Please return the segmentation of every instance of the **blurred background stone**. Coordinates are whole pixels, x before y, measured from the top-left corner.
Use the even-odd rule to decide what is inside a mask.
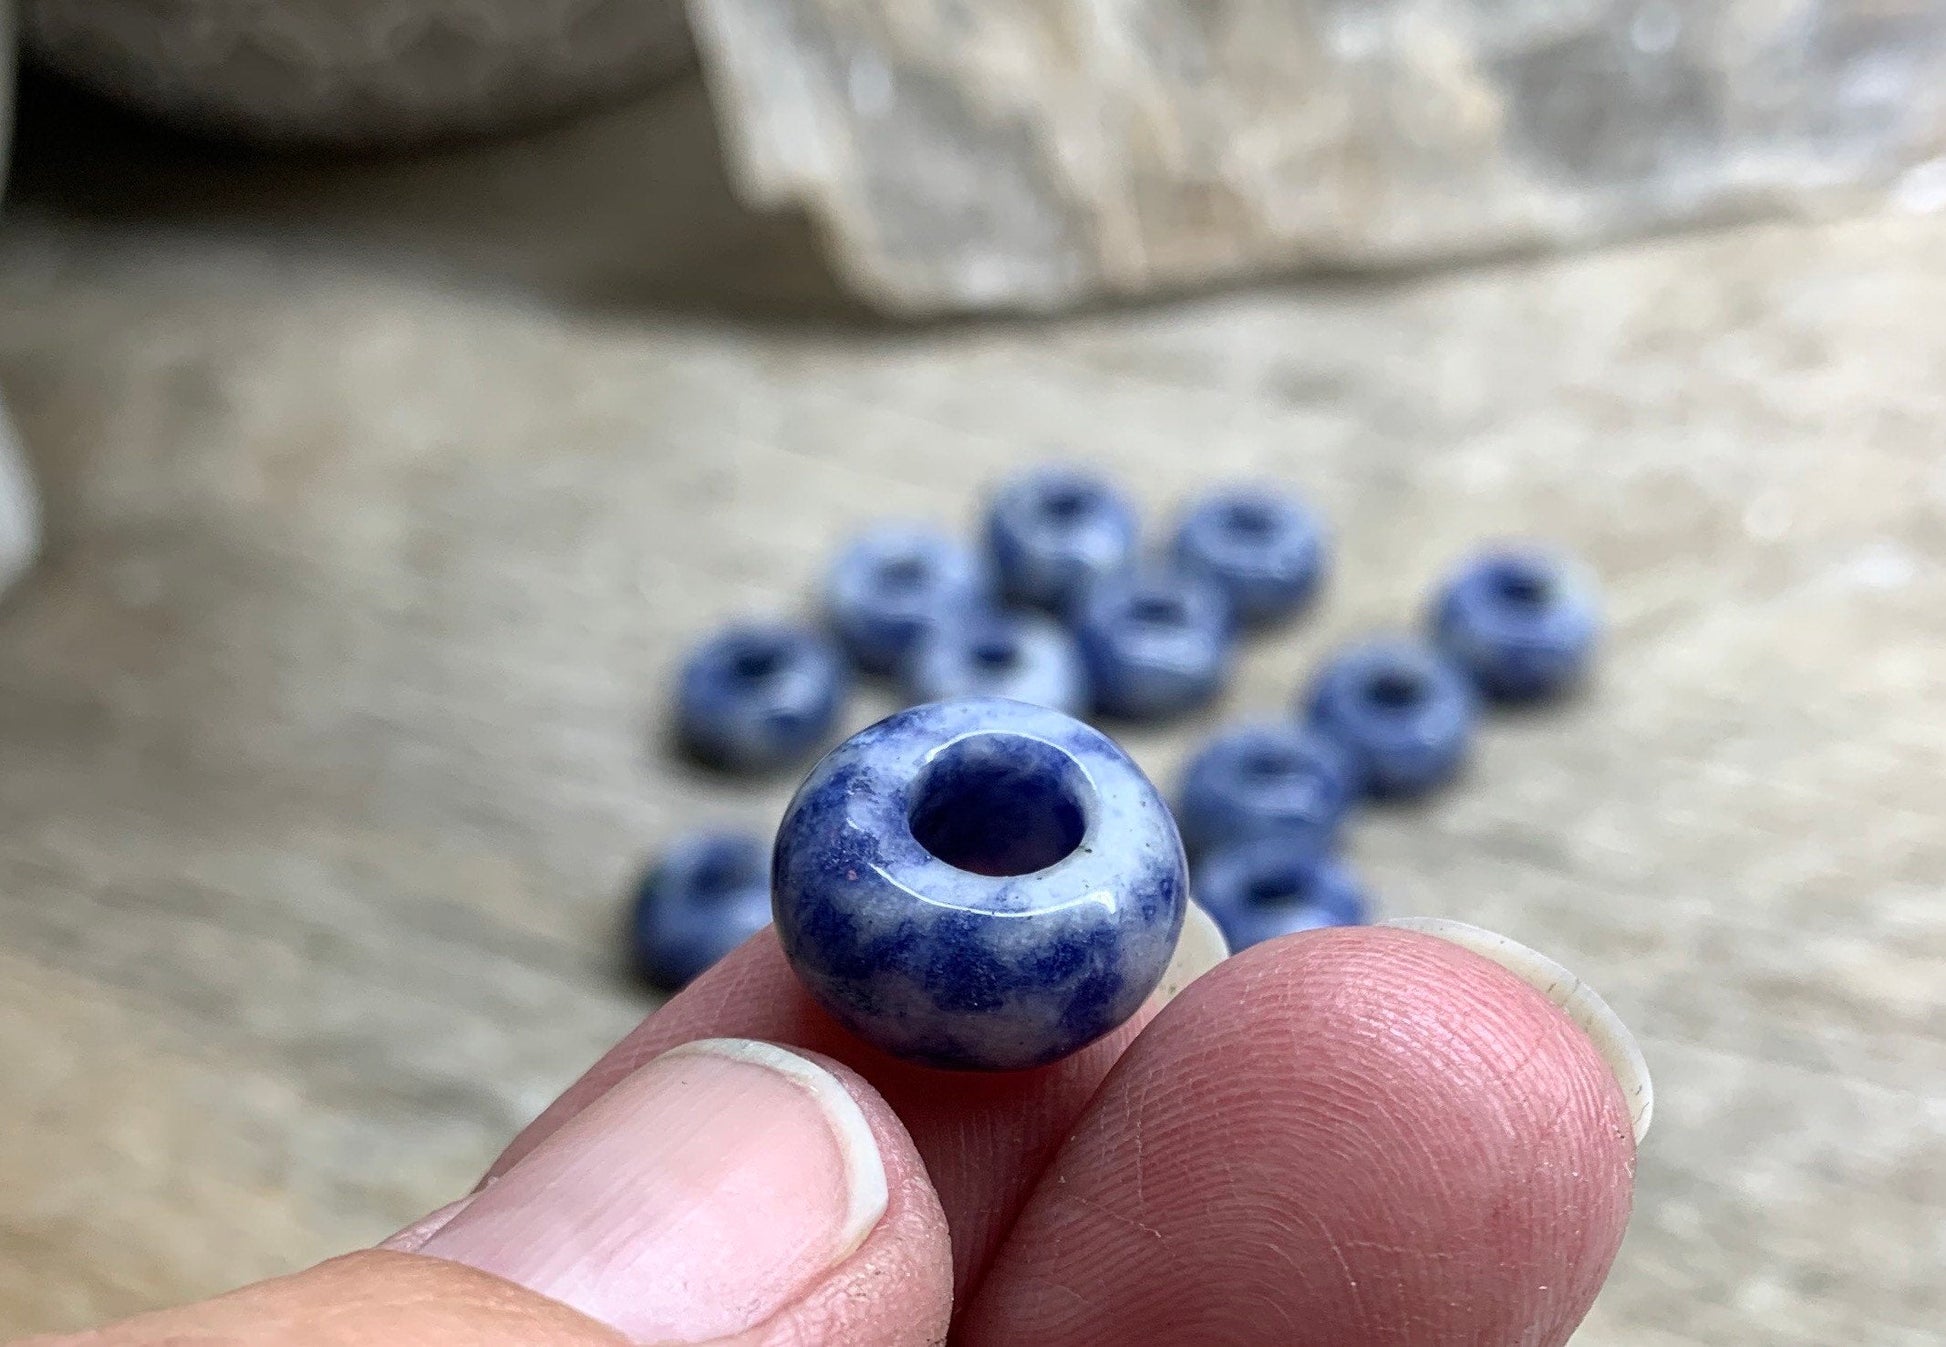
[[[983,0],[688,0],[740,191],[752,205],[808,214],[847,287],[879,310],[913,315],[982,308],[1042,309],[1292,269],[1366,269],[1583,243],[1681,224],[1859,204],[1914,174],[1918,197],[1946,197],[1946,7],[1925,0]],[[515,126],[623,99],[657,85],[694,59],[680,0],[27,0],[28,42],[48,65],[126,106],[196,130],[261,143],[391,146]],[[616,180],[657,178],[647,145],[611,165]]]
[[[72,79],[129,106],[182,126],[257,142],[374,146],[502,129],[639,93],[693,60],[678,0],[227,0],[27,0],[28,39],[36,55]]]
[[[0,402],[0,594],[24,571],[37,549],[39,509],[4,404]],[[16,17],[13,0],[0,0],[0,187],[4,182],[13,118],[13,77]]]
[[[0,595],[25,571],[37,550],[38,534],[38,507],[18,445],[4,407],[0,405]]]
[[[4,185],[5,172],[10,144],[13,118],[13,91],[17,28],[17,18],[13,0],[0,0],[0,185]]]
[[[1921,0],[1047,0],[694,0],[690,7],[743,190],[756,203],[805,207],[822,230],[848,283],[882,309],[910,313],[986,307],[1045,309],[1091,298],[1194,286],[1266,269],[1381,267],[1584,242],[1677,224],[1844,203],[1919,166],[1922,184],[1944,177],[1934,160],[1946,150],[1946,6]]]

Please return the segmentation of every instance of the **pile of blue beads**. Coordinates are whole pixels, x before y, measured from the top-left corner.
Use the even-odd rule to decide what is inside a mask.
[[[1266,486],[1226,486],[1187,504],[1163,549],[1145,554],[1132,502],[1100,474],[1057,466],[1006,481],[989,501],[978,546],[915,523],[881,524],[843,547],[825,574],[819,620],[736,624],[697,646],[683,663],[673,707],[677,740],[695,761],[744,775],[798,768],[832,741],[857,678],[888,679],[912,709],[859,733],[822,760],[794,798],[775,843],[774,918],[801,980],[832,1013],[887,1049],[936,1065],[1014,1067],[1055,1059],[1119,1023],[1161,975],[1185,899],[1170,867],[1186,864],[1190,890],[1236,949],[1294,930],[1369,920],[1366,891],[1339,856],[1343,826],[1362,801],[1424,797],[1454,779],[1466,761],[1482,704],[1544,701],[1567,692],[1585,675],[1600,627],[1593,588],[1577,565],[1538,546],[1491,547],[1460,565],[1435,589],[1418,636],[1381,636],[1340,650],[1317,670],[1286,714],[1221,728],[1185,764],[1171,826],[1147,778],[1089,721],[1166,722],[1208,706],[1228,683],[1239,645],[1296,619],[1318,596],[1329,568],[1326,532],[1303,502]],[[679,844],[642,882],[634,912],[638,963],[661,986],[679,986],[760,926],[772,880],[757,838],[708,835]],[[1040,913],[1074,912],[1075,883],[1125,897],[1087,931]]]

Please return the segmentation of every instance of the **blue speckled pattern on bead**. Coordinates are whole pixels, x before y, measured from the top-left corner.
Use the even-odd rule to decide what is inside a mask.
[[[1362,885],[1341,861],[1284,839],[1268,838],[1215,852],[1197,865],[1194,875],[1194,896],[1221,928],[1233,952],[1282,935],[1328,926],[1363,924],[1370,920],[1369,902]]]
[[[835,728],[851,678],[835,643],[815,630],[787,624],[746,624],[728,629],[698,646],[685,661],[678,679],[675,714],[678,735],[687,751],[703,762],[735,771],[760,771],[798,761],[824,742]]]
[[[664,854],[639,884],[631,917],[632,950],[638,968],[649,981],[669,991],[682,987],[771,921],[769,856],[761,840],[754,835],[731,832],[706,832],[681,839]]]
[[[1192,504],[1180,519],[1173,544],[1179,568],[1209,578],[1225,591],[1237,620],[1244,625],[1263,625],[1291,616],[1315,597],[1326,569],[1326,541],[1321,524],[1309,510],[1285,493],[1264,487],[1230,486],[1210,493]]]
[[[1435,597],[1430,618],[1435,640],[1449,657],[1467,671],[1484,694],[1505,701],[1535,701],[1562,694],[1584,678],[1599,636],[1600,618],[1594,581],[1584,568],[1551,551],[1529,545],[1507,545],[1484,552],[1451,573]]]
[[[1358,793],[1358,774],[1346,751],[1333,741],[1288,723],[1238,725],[1212,736],[1184,767],[1176,818],[1191,856],[1263,837],[1282,837],[1291,845],[1322,852],[1330,848]]]
[[[1311,728],[1347,749],[1367,793],[1385,798],[1423,795],[1455,777],[1469,750],[1476,717],[1475,698],[1469,683],[1453,664],[1428,645],[1407,640],[1381,639],[1344,649],[1321,670],[1311,684],[1306,701]]]
[[[1104,478],[1077,468],[1053,467],[1025,474],[1003,484],[989,505],[986,528],[988,545],[1005,592],[1011,600],[1063,612],[1100,577],[1125,568],[1135,555],[1139,524],[1132,504]]]
[[[1098,711],[1135,721],[1174,717],[1207,704],[1222,689],[1232,666],[1234,635],[1227,600],[1212,582],[1163,567],[1142,567],[1104,578],[1091,588],[1077,611],[1076,634]]]
[[[919,524],[892,523],[875,526],[852,541],[834,560],[825,578],[824,603],[831,625],[857,665],[874,673],[896,673],[913,651],[934,632],[957,625],[990,603],[993,587],[986,559],[966,543]]]
[[[970,696],[992,696],[1031,703],[1074,715],[1084,714],[1089,706],[1088,680],[1073,636],[1062,625],[1039,613],[1009,611],[984,614],[939,630],[922,643],[908,664],[906,690],[912,702],[930,702]]]
[[[1063,714],[1018,702],[980,698],[920,705],[853,735],[818,764],[793,798],[778,832],[773,861],[774,911],[782,944],[801,980],[818,1001],[859,1036],[900,1057],[940,1067],[1001,1070],[1036,1067],[1068,1055],[1127,1020],[1156,986],[1173,953],[1187,898],[1186,864],[1173,819],[1140,769],[1103,734]]]

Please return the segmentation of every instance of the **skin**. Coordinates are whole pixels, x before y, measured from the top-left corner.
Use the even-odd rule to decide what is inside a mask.
[[[950,1075],[903,1066],[846,1037],[800,991],[766,932],[637,1027],[519,1136],[491,1170],[498,1175],[629,1074],[671,1046],[709,1035],[760,1038],[794,1047],[831,1068],[864,1111],[886,1166],[890,1195],[885,1214],[860,1248],[756,1329],[728,1340],[742,1346],[918,1347],[947,1340],[962,1346],[1129,1347],[1184,1343],[1350,1347],[1547,1346],[1564,1342],[1606,1276],[1628,1217],[1635,1152],[1623,1094],[1589,1040],[1545,998],[1496,964],[1422,933],[1345,927],[1275,940],[1221,963],[1168,1004],[1069,1060],[1020,1076]],[[611,1347],[627,1338],[544,1297],[467,1267],[414,1253],[441,1224],[438,1212],[386,1245],[220,1298],[71,1337],[34,1340],[38,1347],[274,1342],[302,1347]]]

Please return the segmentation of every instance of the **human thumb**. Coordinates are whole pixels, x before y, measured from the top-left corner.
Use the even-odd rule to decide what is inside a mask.
[[[139,1319],[84,1340],[99,1347],[184,1341],[276,1341],[310,1347],[389,1347],[403,1341],[438,1347],[613,1347],[620,1343],[843,1344],[847,1347],[918,1347],[943,1341],[950,1312],[951,1271],[944,1217],[908,1136],[885,1102],[856,1075],[830,1061],[752,1040],[711,1039],[675,1047],[620,1081],[493,1182],[396,1236],[378,1250],[198,1306]]]

